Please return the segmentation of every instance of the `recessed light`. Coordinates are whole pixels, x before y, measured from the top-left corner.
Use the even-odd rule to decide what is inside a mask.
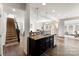
[[[57,12],[54,10],[52,10],[52,12]]]
[[[15,9],[12,10],[15,11]]]
[[[42,3],[42,5],[46,5],[46,3]]]

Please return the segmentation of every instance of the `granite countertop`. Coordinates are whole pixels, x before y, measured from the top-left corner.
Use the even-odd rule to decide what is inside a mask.
[[[48,37],[53,36],[51,35],[36,35],[34,36],[30,36],[31,39],[37,40]]]

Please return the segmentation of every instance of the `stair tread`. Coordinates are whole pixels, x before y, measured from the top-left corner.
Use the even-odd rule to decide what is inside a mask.
[[[13,40],[15,41],[6,41],[6,44],[9,44],[14,42],[18,42],[18,40]]]
[[[18,39],[12,39],[10,40],[6,40],[6,42],[10,41],[14,41]]]
[[[15,45],[20,44],[18,42],[14,42],[12,43],[6,44],[4,45],[5,47]]]
[[[7,33],[7,35],[13,35],[14,34],[15,36],[15,33],[10,33],[12,34]]]
[[[6,38],[6,40],[18,39],[15,37],[8,37],[10,38]]]
[[[6,39],[5,46],[9,46],[13,45],[18,44],[17,34],[15,26],[14,19],[11,18],[7,18],[7,26]]]
[[[7,34],[8,36],[12,35],[16,35],[14,34]]]
[[[16,35],[8,35],[5,37],[16,37]]]
[[[8,36],[5,38],[15,38],[15,36]]]
[[[9,33],[6,34],[16,34],[13,32]]]
[[[12,37],[12,38],[17,36],[6,36],[6,38]]]

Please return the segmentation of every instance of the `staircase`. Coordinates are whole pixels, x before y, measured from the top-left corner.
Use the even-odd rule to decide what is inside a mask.
[[[18,40],[15,27],[14,19],[10,18],[7,18],[7,28],[6,39],[5,46],[10,46],[18,44]]]

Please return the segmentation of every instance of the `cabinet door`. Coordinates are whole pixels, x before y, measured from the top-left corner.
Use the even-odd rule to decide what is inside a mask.
[[[36,49],[37,47],[36,52],[37,57],[38,56],[42,54],[45,50],[45,43],[44,39],[40,39],[36,41]]]
[[[42,39],[40,39],[37,44],[38,44],[38,50],[40,53],[41,55],[45,50],[45,42],[44,38]]]
[[[54,45],[54,36],[51,36],[50,39],[49,43],[50,42],[49,44],[51,45],[48,47],[52,48]]]
[[[46,38],[45,45],[46,51],[48,49],[50,44],[49,43],[49,38]]]
[[[29,39],[29,53],[32,55],[36,55],[36,41],[32,39]]]

